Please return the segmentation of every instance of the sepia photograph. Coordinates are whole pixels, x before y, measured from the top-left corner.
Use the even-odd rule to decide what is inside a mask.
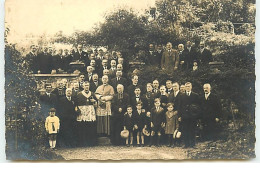
[[[117,161],[121,162],[134,161],[175,161],[224,160],[251,160],[255,158],[255,125],[255,89],[255,58],[256,0],[81,0],[5,0],[5,32],[4,36],[5,86],[5,149],[6,161]]]

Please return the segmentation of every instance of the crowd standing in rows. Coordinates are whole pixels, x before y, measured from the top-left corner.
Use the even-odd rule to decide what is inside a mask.
[[[202,136],[203,140],[212,140],[216,139],[216,124],[221,116],[221,106],[217,96],[211,93],[211,85],[207,83],[203,85],[204,95],[200,96],[192,91],[192,85],[189,81],[181,85],[177,82],[167,79],[166,84],[161,84],[156,78],[145,84],[140,84],[140,76],[133,74],[129,77],[129,66],[128,61],[123,58],[121,52],[103,53],[102,48],[97,52],[83,52],[82,45],[78,45],[77,52],[70,52],[67,50],[59,50],[57,55],[51,56],[48,46],[44,47],[42,53],[36,54],[37,48],[32,44],[31,51],[27,56],[25,64],[31,69],[32,73],[51,73],[54,69],[56,73],[63,72],[72,73],[69,63],[79,61],[84,63],[85,67],[78,76],[78,80],[68,87],[66,79],[57,81],[57,87],[53,91],[51,83],[45,83],[45,88],[46,92],[39,97],[42,113],[46,118],[45,127],[50,136],[49,140],[51,148],[55,148],[57,136],[59,146],[69,147],[80,146],[92,146],[97,145],[97,136],[109,136],[113,145],[140,146],[148,146],[165,144],[165,139],[167,139],[167,145],[173,147],[177,145],[183,144],[185,148],[191,147],[195,147],[196,126],[198,119],[201,119],[203,127]],[[199,50],[195,50],[191,45],[188,41],[185,50],[183,44],[178,45],[178,50],[173,49],[171,43],[167,43],[164,51],[159,44],[156,51],[154,45],[150,44],[145,61],[145,65],[152,65],[170,71],[178,69],[187,69],[192,70],[201,65],[207,65],[212,59],[212,55],[210,51],[204,48],[205,44],[201,42]]]

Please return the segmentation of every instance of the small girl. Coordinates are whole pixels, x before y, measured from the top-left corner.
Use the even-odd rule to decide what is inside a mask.
[[[172,103],[168,103],[167,105],[167,109],[168,111],[166,113],[166,123],[165,134],[168,135],[168,145],[166,146],[171,147],[169,146],[174,147],[175,143],[175,140],[173,139],[173,135],[176,129],[178,129],[179,124],[178,123],[178,113],[175,109],[174,111],[174,104]]]
[[[55,149],[56,144],[56,140],[57,134],[59,131],[60,125],[60,121],[58,117],[56,115],[55,117],[56,109],[52,108],[51,107],[49,114],[50,115],[46,118],[45,127],[46,130],[49,135],[49,144],[51,149]]]
[[[133,136],[134,124],[134,120],[132,112],[133,111],[132,106],[128,105],[130,106],[127,106],[127,112],[124,116],[124,130],[128,130],[129,132],[129,137],[127,138],[126,139],[126,145],[128,148],[131,144],[132,147],[133,143]],[[130,137],[130,145],[129,143],[129,139]]]

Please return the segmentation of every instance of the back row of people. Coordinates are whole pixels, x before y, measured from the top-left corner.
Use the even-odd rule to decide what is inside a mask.
[[[37,53],[37,49],[35,45],[32,45],[30,53],[26,55],[25,59],[24,64],[26,64],[32,73],[36,73],[49,74],[54,70],[58,73],[73,73],[73,69],[70,65],[71,62],[81,62],[85,67],[80,69],[81,72],[85,72],[87,66],[92,66],[99,75],[102,76],[105,69],[112,70],[117,67],[117,64],[121,64],[124,72],[127,73],[129,69],[129,62],[123,58],[121,52],[104,53],[102,49],[99,50],[98,53],[91,51],[87,52],[83,51],[83,45],[78,45],[76,51],[72,50],[72,51],[59,49],[57,54],[53,54],[47,46],[43,46],[42,52]],[[167,43],[165,49],[163,49],[162,45],[158,45],[156,49],[154,44],[150,44],[145,56],[142,60],[144,61],[146,66],[151,65],[170,71],[175,70],[179,68],[183,70],[187,69],[191,70],[194,65],[198,66],[202,65],[206,65],[213,60],[212,58],[212,54],[209,50],[205,48],[205,43],[201,42],[198,49],[192,46],[192,42],[188,41],[185,49],[183,44],[179,44],[176,51],[172,46],[170,42]]]

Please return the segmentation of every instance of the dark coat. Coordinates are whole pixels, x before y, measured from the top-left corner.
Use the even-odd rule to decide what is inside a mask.
[[[177,95],[176,96],[175,98],[174,96],[174,92],[170,93],[169,98],[168,96],[168,101],[169,103],[173,103],[174,105],[175,110],[177,110],[177,112],[180,106],[181,98],[180,100],[181,95],[180,90]]]
[[[125,114],[124,117],[123,127],[124,125],[128,131],[129,129],[129,132],[132,132],[133,131],[134,121],[133,113],[131,117],[130,118],[129,114]]]
[[[135,94],[134,96],[130,96],[130,104],[132,107],[134,111],[136,108],[137,103]],[[146,109],[147,108],[147,104],[146,97],[145,99],[142,95],[141,97],[140,95],[139,100],[140,101],[144,104],[143,105],[142,109]]]
[[[134,119],[134,125],[137,125],[138,127],[138,131],[142,131],[142,129],[143,129],[145,125],[149,125],[149,122],[145,112],[141,112],[140,115],[136,109],[133,113]]]
[[[118,84],[122,84],[127,91],[126,86],[127,88],[127,79],[123,77],[119,78],[121,79],[119,80],[118,81],[116,76],[115,78],[111,79],[111,83],[110,81],[111,86],[115,89],[113,90],[116,90]]]
[[[50,74],[52,69],[53,69],[52,62],[53,64],[52,60],[52,56],[48,53],[43,53],[39,54],[37,59],[36,66],[37,71],[40,70],[40,73],[45,74]]]
[[[216,95],[211,93],[206,100],[205,95],[202,96],[200,100],[201,104],[202,119],[205,120],[215,120],[215,118],[217,118],[221,117],[221,104],[219,99]]]
[[[66,89],[64,88],[60,90],[61,89],[56,88],[52,91],[53,92],[51,93],[56,95],[58,100],[62,97],[64,97],[66,92]]]
[[[53,63],[53,69],[58,70],[59,68],[65,71],[66,67],[66,65],[67,65],[65,60],[63,56],[58,55],[54,55],[56,56],[53,56],[53,60],[52,65]]]
[[[70,123],[71,125],[73,121],[71,120],[76,120],[75,105],[76,107],[75,102],[75,98],[72,97],[70,102],[69,100],[68,100],[66,96],[59,98],[59,104],[57,108],[58,108],[57,111],[59,116],[61,120],[61,122]]]
[[[212,54],[209,50],[205,48],[203,52],[201,53],[202,52],[198,51],[198,59],[200,64],[203,65],[208,65],[209,62],[212,62],[213,58],[212,60]]]
[[[153,107],[151,111],[151,117],[150,119],[153,124],[156,128],[159,126],[161,126],[161,123],[165,123],[165,111],[161,106],[158,112],[157,111],[155,107]]]
[[[141,85],[137,84],[136,86],[132,84],[130,85],[129,85],[127,89],[127,92],[131,98],[131,96],[135,96],[135,95],[134,91],[136,87],[140,87],[141,91],[141,95],[142,93],[142,91],[143,87]]]
[[[164,51],[162,56],[161,63],[161,67],[164,68],[169,71],[170,69],[170,71],[174,69],[174,67],[178,67],[179,63],[179,56],[177,51],[173,49],[170,52],[167,50]]]
[[[146,63],[147,65],[151,65],[159,67],[161,64],[161,59],[157,51],[148,51],[147,54],[147,58]]]
[[[91,81],[90,82],[90,91],[95,92],[98,86],[102,85],[102,80],[100,79],[97,81],[97,85],[93,80]]]
[[[149,111],[149,113],[154,106],[154,104],[155,94],[153,93],[148,93],[146,92],[143,96],[146,100],[147,104],[146,107],[146,111]]]
[[[32,53],[33,52],[31,52],[27,54],[25,58],[26,69],[27,68],[29,69],[27,70],[34,72],[32,73],[37,73],[37,60],[38,56],[37,55]]]
[[[76,60],[82,61],[85,65],[86,66],[84,67],[89,66],[90,62],[89,58],[88,57],[88,53],[84,51],[82,51],[81,54],[78,52],[75,53],[73,57],[73,61],[78,61]]]
[[[200,104],[199,98],[197,93],[191,92],[190,96],[189,97],[186,93],[181,95],[179,111],[179,116],[180,116],[185,119],[187,119],[196,120],[200,114],[200,107],[199,102]]]
[[[127,106],[128,104],[129,106],[129,97],[127,93],[123,93],[123,98],[119,99],[118,93],[116,93],[113,98],[112,101],[112,109],[113,115],[117,117],[117,116],[121,114],[122,115],[126,112]],[[122,108],[122,112],[120,114],[119,109],[120,108]]]
[[[70,65],[70,64],[73,60],[73,56],[71,55],[67,55],[69,56],[64,56],[65,67],[64,68],[65,71],[70,73],[71,72],[72,72]]]
[[[198,60],[197,57],[198,59],[197,55],[198,56],[197,52],[195,48],[191,47],[191,48],[190,52],[186,47],[183,52],[185,61],[186,68],[188,69],[192,69],[193,65],[193,62]]]
[[[43,115],[48,116],[48,111],[49,113],[50,108],[55,108],[56,110],[57,106],[57,101],[58,103],[57,97],[56,95],[51,93],[50,96],[50,98],[45,92],[45,94],[40,96],[39,99],[39,101],[41,105],[41,111]]]

